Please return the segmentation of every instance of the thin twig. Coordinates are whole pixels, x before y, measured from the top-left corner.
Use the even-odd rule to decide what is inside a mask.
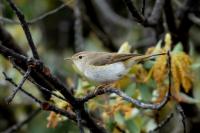
[[[10,24],[20,24],[20,22],[12,19],[7,18],[0,16],[0,21]]]
[[[65,7],[66,7],[66,6],[65,2],[64,4],[62,4],[58,7],[46,13],[42,14],[42,15],[27,22],[28,24],[32,24],[41,20],[51,15],[56,13]]]
[[[36,110],[35,109],[32,113],[31,111],[31,115],[30,113],[29,116],[24,120],[14,125],[2,132],[0,133],[12,133],[17,131],[18,130],[33,119],[34,117],[35,119],[35,116],[39,114],[41,112],[41,108],[40,108]]]
[[[169,84],[168,85],[168,90],[170,96],[171,87],[172,83],[172,78],[171,65],[171,58],[170,49],[167,53],[168,57],[167,63],[168,71],[168,80]],[[168,95],[168,97],[169,97],[169,96]]]
[[[66,99],[59,95],[55,93],[40,85],[34,81],[32,80],[30,80],[32,83],[36,85],[39,89],[44,91],[62,100],[68,102]]]
[[[20,82],[18,86],[14,89],[12,94],[6,99],[7,103],[10,104],[15,96],[16,94],[23,85],[30,74],[31,73],[31,69],[30,66],[24,75],[23,78]]]
[[[13,2],[12,0],[7,0],[7,1],[12,9],[14,11],[18,18],[20,22],[26,36],[27,40],[32,52],[34,58],[39,59],[39,56],[36,48],[31,35],[28,25],[25,19],[25,16],[23,14],[16,6]]]
[[[56,8],[41,15],[37,17],[30,20],[27,20],[27,24],[30,25],[31,25],[44,19],[51,15],[56,13],[62,9],[67,5],[65,4],[66,3],[62,4]],[[20,22],[15,20],[13,20],[8,18],[0,17],[0,21],[3,21],[7,23],[16,24],[20,24]]]
[[[34,96],[28,92],[26,91],[22,88],[20,88],[21,93],[22,92],[30,98],[35,102],[40,105],[40,106],[43,110],[54,111],[54,112],[65,116],[74,121],[76,121],[76,117],[74,113],[72,112],[67,111],[59,108],[47,102],[44,102],[38,99]],[[5,78],[5,80],[11,83],[12,85],[16,86],[18,85],[14,82],[13,81],[13,80],[6,75],[7,74],[3,72],[3,74]]]
[[[27,61],[27,57],[21,54],[17,53],[15,52],[17,51],[14,51],[4,46],[0,40],[0,53],[8,58],[11,57],[14,59],[20,59],[20,61],[25,62]]]
[[[171,113],[167,116],[165,120],[164,120],[160,123],[158,124],[156,128],[150,131],[149,133],[153,133],[158,130],[165,126],[173,116],[173,112]]]
[[[182,118],[183,129],[184,133],[186,133],[187,129],[186,131],[186,117],[182,108],[178,103],[176,106],[176,109],[180,114]]]
[[[75,103],[76,101],[75,97],[71,95],[71,94],[68,90],[66,86],[59,80],[49,72],[46,71],[49,71],[47,67],[43,65],[40,64],[42,63],[37,61],[39,60],[32,59],[31,61],[26,57],[22,55],[17,53],[14,51],[9,49],[1,44],[1,41],[0,44],[0,53],[2,54],[6,57],[11,57],[16,61],[24,63],[22,64],[27,64],[29,63],[28,62],[32,62],[33,63],[29,65],[36,66],[32,68],[36,70],[37,70],[38,74],[39,73],[51,83],[52,83],[53,86],[67,99],[69,103],[73,105],[73,104],[77,104]]]
[[[23,89],[20,87],[19,90],[23,92],[23,93],[27,95],[37,103],[41,104],[43,102],[41,101],[36,98],[31,94],[27,92]],[[9,82],[16,87],[18,86],[11,78],[10,79],[4,71],[3,74],[5,78],[5,80]]]

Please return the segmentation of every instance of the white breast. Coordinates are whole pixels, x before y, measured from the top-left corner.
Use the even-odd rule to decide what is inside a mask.
[[[125,67],[123,63],[119,62],[111,64],[108,65],[100,66],[93,66],[89,65],[87,69],[85,69],[84,74],[87,78],[93,81],[100,83],[107,83],[112,82],[118,80],[123,76],[126,74],[127,74],[128,70]]]

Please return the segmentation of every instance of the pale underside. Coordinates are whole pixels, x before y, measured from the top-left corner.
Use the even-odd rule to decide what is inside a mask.
[[[89,65],[88,64],[87,69],[85,69],[84,74],[86,77],[87,78],[92,81],[98,83],[110,83],[118,80],[128,73],[128,69],[123,65],[125,64],[121,62],[117,62],[115,63],[101,66],[97,66]],[[94,66],[95,68],[95,69],[93,68]]]

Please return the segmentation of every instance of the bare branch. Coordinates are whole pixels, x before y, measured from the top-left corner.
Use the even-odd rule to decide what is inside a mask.
[[[14,125],[2,132],[0,133],[12,133],[17,131],[18,130],[33,119],[34,117],[35,119],[35,116],[39,114],[41,111],[40,107],[39,109],[35,110],[32,112],[30,114],[26,119]]]
[[[18,21],[7,18],[3,17],[0,16],[0,21],[11,24],[20,24],[20,22]]]
[[[12,50],[7,48],[8,47],[3,46],[0,40],[0,53],[5,56],[8,57],[12,56],[12,58],[17,59],[19,59],[24,62],[27,61],[27,57],[21,54],[19,54]]]
[[[0,53],[4,55],[4,56],[8,58],[10,56],[14,58],[16,63],[18,63],[19,67],[20,67],[26,67],[27,64],[34,66],[33,69],[33,74],[37,74],[41,75],[39,77],[43,76],[42,80],[47,81],[57,90],[63,95],[72,106],[75,110],[80,110],[82,118],[86,123],[85,124],[89,129],[92,132],[102,133],[106,133],[106,130],[101,126],[96,124],[96,123],[91,117],[84,109],[84,107],[82,108],[81,109],[79,105],[82,103],[79,103],[75,97],[70,93],[65,85],[59,80],[54,76],[51,73],[47,67],[39,61],[34,59],[33,58],[30,62],[28,59],[29,58],[20,55],[0,44]],[[45,103],[44,105],[48,105],[48,108],[46,109],[50,109],[55,112],[55,108],[50,105]],[[65,115],[66,116],[65,112],[60,112],[61,115]],[[30,97],[33,99],[34,97],[30,94],[29,98]],[[27,96],[29,93],[25,92]],[[40,101],[37,101],[37,103],[40,103]],[[39,99],[35,99],[33,100],[38,100]],[[62,111],[64,110],[60,110],[58,111]],[[75,117],[74,117],[75,119],[77,118]],[[41,103],[40,105],[42,106]],[[22,66],[23,63],[23,66]]]
[[[69,103],[73,105],[74,104],[76,104],[76,100],[67,89],[67,87],[60,81],[49,72],[48,73],[49,69],[45,66],[43,65],[37,60],[31,59],[31,61],[26,57],[16,53],[13,51],[0,44],[0,53],[1,53],[6,56],[9,57],[10,57],[10,56],[16,60],[17,59],[19,61],[23,62],[23,64],[28,64],[33,66],[35,67],[31,68],[37,70],[37,72],[44,76],[47,80],[52,83],[57,90],[60,91],[61,94],[67,99]]]
[[[36,48],[31,35],[28,25],[23,14],[16,6],[12,1],[13,0],[7,0],[7,1],[12,9],[16,14],[20,22],[26,36],[27,40],[32,52],[34,58],[39,59],[39,56]]]
[[[163,9],[165,2],[165,0],[156,0],[156,2],[155,2],[153,10],[151,14],[147,19],[147,25],[152,26],[153,26],[157,25],[160,18],[161,18]]]
[[[200,26],[200,18],[195,15],[196,14],[190,13],[188,16],[191,21],[195,24],[199,26]]]
[[[134,99],[130,97],[126,94],[120,90],[115,88],[101,88],[103,89],[99,89],[86,95],[86,96],[80,99],[81,102],[86,102],[91,99],[99,95],[101,95],[107,93],[113,93],[121,97],[125,100],[129,102],[130,102],[136,106],[141,108],[143,109],[147,109],[158,110],[162,108],[168,101],[169,90],[166,94],[162,102],[157,104],[149,103],[144,103],[136,99]]]
[[[186,117],[182,108],[178,103],[176,106],[176,109],[180,114],[182,118],[183,129],[184,133],[186,133],[187,129],[186,131]]]
[[[10,104],[15,96],[16,94],[23,85],[26,80],[30,74],[31,72],[31,68],[30,66],[24,75],[23,78],[20,82],[18,86],[14,89],[12,94],[6,99],[7,103]]]
[[[43,101],[41,101],[33,96],[33,95],[27,92],[23,89],[21,87],[18,89],[28,96],[35,102],[39,104],[43,103],[41,102]],[[10,77],[9,78],[5,72],[3,72],[3,74],[5,78],[5,80],[9,82],[16,87],[18,86]]]
[[[137,10],[135,6],[133,5],[132,0],[122,0],[124,1],[126,5],[133,17],[133,19],[134,17],[136,21],[142,24],[144,23],[144,17],[141,15],[140,14]]]
[[[42,20],[43,19],[51,15],[56,13],[65,7],[66,7],[66,4],[61,4],[61,5],[54,9],[41,15],[42,16],[39,16],[31,20],[27,21],[27,24],[32,24]]]
[[[34,96],[28,92],[26,91],[22,88],[20,88],[20,92],[21,91],[35,102],[38,103],[43,110],[54,111],[54,112],[65,116],[74,121],[76,121],[76,117],[74,113],[72,112],[67,111],[59,108],[47,102],[44,102],[38,99]],[[14,82],[12,82],[14,81],[5,74],[7,73],[3,73],[5,78],[5,80],[6,80],[12,84],[12,85],[16,86],[18,85]]]
[[[68,102],[66,99],[59,95],[55,93],[40,85],[34,81],[32,80],[30,80],[32,83],[36,85],[39,89],[44,91],[62,100]]]
[[[65,7],[66,7],[66,4],[62,4],[56,8],[41,15],[37,17],[30,20],[27,20],[27,24],[30,25],[31,25],[44,19],[50,16],[51,15],[56,13]],[[8,18],[0,17],[0,21],[7,22],[5,23],[18,24],[22,24],[18,21],[14,20]]]

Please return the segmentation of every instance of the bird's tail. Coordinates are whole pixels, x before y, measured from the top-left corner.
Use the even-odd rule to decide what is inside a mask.
[[[167,53],[159,53],[157,54],[152,54],[142,55],[136,56],[132,58],[131,57],[128,61],[127,59],[126,65],[131,67],[132,66],[135,64],[145,61],[145,60],[150,58],[150,60],[153,56],[154,57],[162,55],[167,55]]]

